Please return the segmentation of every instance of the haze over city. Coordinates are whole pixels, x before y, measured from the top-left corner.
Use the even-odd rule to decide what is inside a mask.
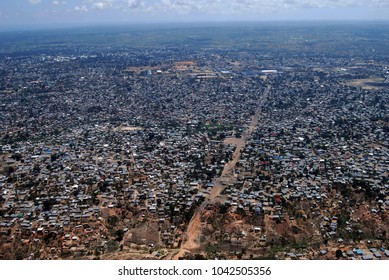
[[[338,1],[330,0],[247,0],[240,1],[234,0],[143,0],[20,0],[16,1],[0,1],[0,30],[19,28],[23,29],[47,27],[65,27],[96,24],[167,22],[202,22],[235,21],[264,21],[305,20],[334,20],[338,21],[361,20],[389,20],[389,1],[383,0],[342,0]]]

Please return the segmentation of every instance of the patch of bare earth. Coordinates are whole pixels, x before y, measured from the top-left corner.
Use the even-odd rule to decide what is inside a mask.
[[[351,86],[360,87],[363,89],[371,90],[372,89],[377,89],[382,88],[374,85],[374,83],[381,84],[379,83],[384,83],[385,79],[381,78],[370,78],[368,79],[357,79],[349,81],[347,84]]]

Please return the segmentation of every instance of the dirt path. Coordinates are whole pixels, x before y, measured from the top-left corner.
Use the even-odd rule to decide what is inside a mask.
[[[272,87],[268,86],[258,101],[258,108],[247,128],[243,133],[241,138],[228,138],[224,140],[224,144],[231,144],[237,146],[230,161],[226,163],[220,177],[213,179],[214,186],[210,192],[210,193],[203,203],[197,210],[193,216],[189,224],[179,251],[173,258],[176,260],[185,255],[185,253],[190,253],[201,248],[200,239],[202,229],[201,216],[205,208],[209,205],[214,203],[228,184],[232,184],[238,179],[234,176],[235,172],[235,167],[241,156],[241,152],[252,135],[259,122],[261,111],[261,106],[266,100],[271,88]]]
[[[203,205],[199,207],[199,208],[194,215],[191,220],[188,226],[187,231],[185,234],[186,238],[181,247],[179,251],[172,259],[177,260],[185,255],[185,253],[189,253],[192,251],[200,248],[200,242],[199,237],[200,239],[202,225],[201,224],[200,216],[202,212],[204,209]]]

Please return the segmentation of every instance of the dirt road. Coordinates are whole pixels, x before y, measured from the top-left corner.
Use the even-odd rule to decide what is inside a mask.
[[[228,138],[224,140],[224,144],[231,144],[237,146],[230,161],[226,163],[220,177],[213,179],[214,186],[210,192],[210,193],[203,203],[197,210],[193,216],[189,224],[179,251],[172,259],[178,259],[188,253],[192,253],[197,250],[199,250],[201,246],[200,239],[202,229],[201,216],[207,206],[215,203],[217,199],[228,184],[233,184],[237,179],[235,176],[235,168],[237,163],[241,157],[241,153],[247,143],[250,139],[258,124],[261,113],[261,106],[266,100],[271,89],[269,85],[258,100],[258,107],[247,128],[243,133],[241,138]]]

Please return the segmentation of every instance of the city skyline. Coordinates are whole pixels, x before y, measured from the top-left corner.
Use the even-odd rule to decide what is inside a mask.
[[[266,1],[247,0],[243,1],[231,0],[215,0],[209,1],[201,0],[197,1],[191,0],[65,0],[20,0],[18,1],[1,1],[0,6],[0,30],[13,29],[27,29],[47,27],[67,27],[97,24],[111,24],[173,22],[223,22],[246,21],[286,21],[327,20],[331,21],[370,20],[389,21],[389,1],[381,0],[368,1],[364,0],[344,0],[340,1],[326,0],[276,0]]]

